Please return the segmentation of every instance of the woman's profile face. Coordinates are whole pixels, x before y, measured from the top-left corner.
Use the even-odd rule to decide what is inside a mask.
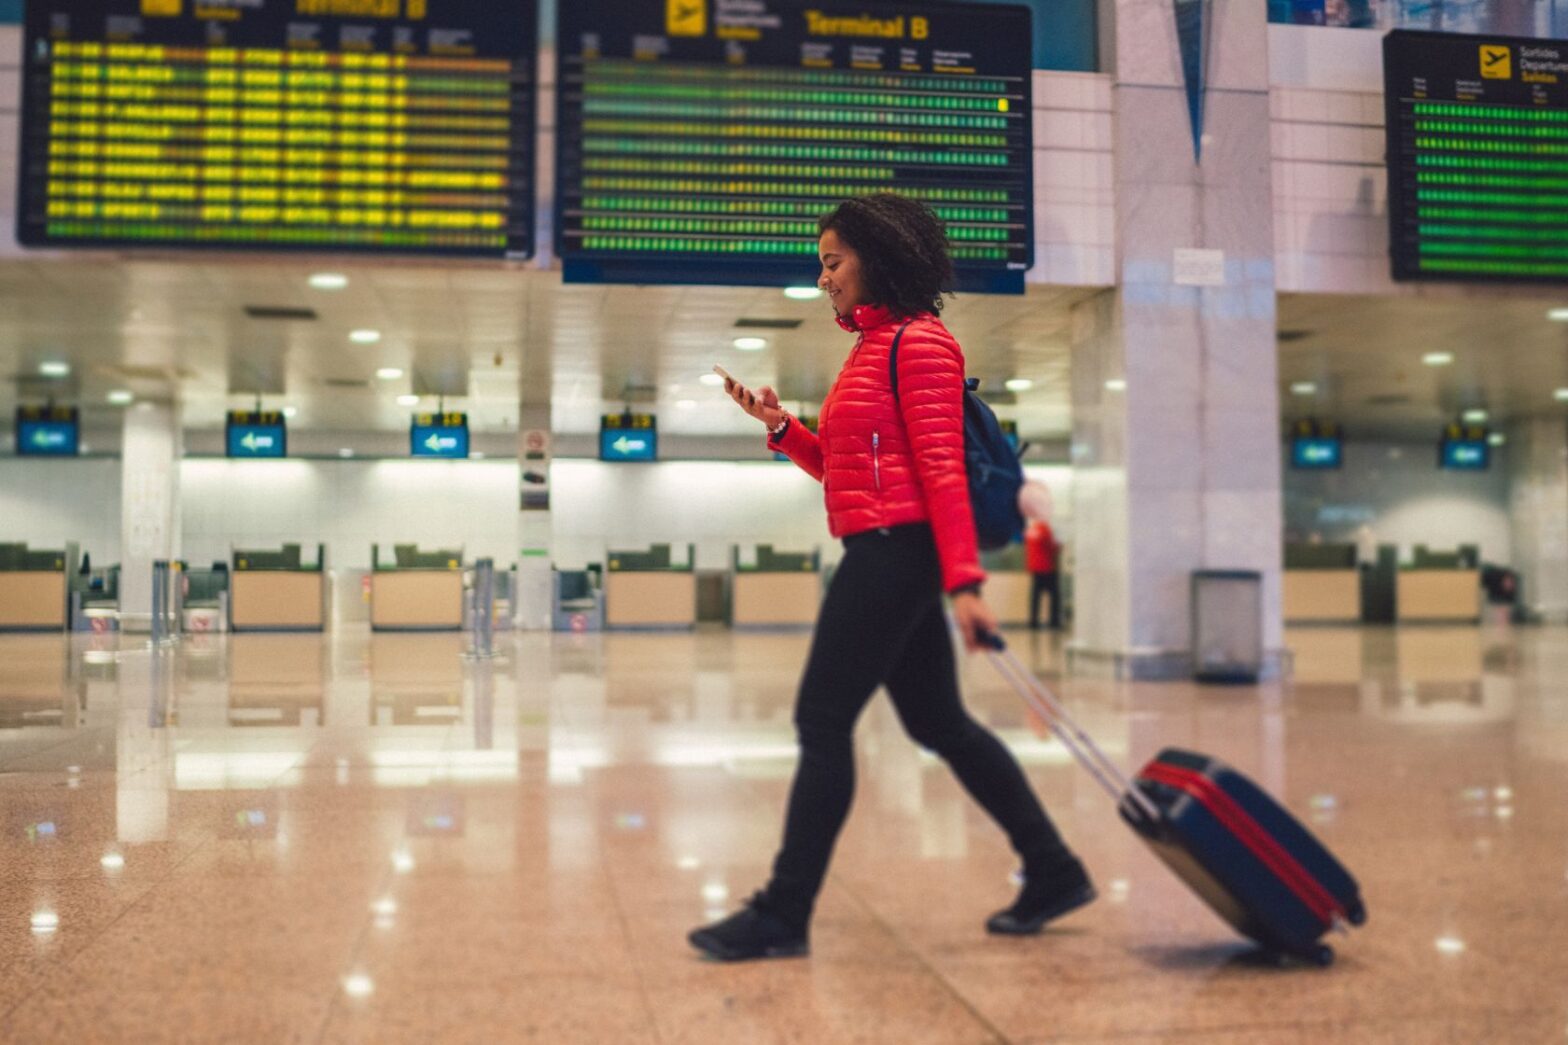
[[[822,268],[817,285],[828,294],[830,302],[838,316],[849,316],[856,307],[872,303],[867,300],[861,274],[861,264],[858,254],[844,242],[835,230],[830,229],[822,234],[819,240],[819,254]]]

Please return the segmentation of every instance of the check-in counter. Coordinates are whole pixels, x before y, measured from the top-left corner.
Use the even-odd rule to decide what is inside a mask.
[[[69,608],[68,581],[76,557],[74,547],[61,551],[30,550],[26,544],[0,544],[0,631],[65,631],[68,626]]]
[[[815,622],[823,593],[820,552],[793,553],[777,552],[771,544],[760,544],[746,553],[739,546],[732,548],[730,623],[734,628],[810,628]]]
[[[319,632],[326,628],[325,546],[318,545],[315,564],[302,564],[300,546],[290,544],[276,552],[236,550],[233,554],[233,567],[230,575],[228,599],[230,628],[235,631],[282,631]]]
[[[697,594],[694,567],[694,546],[688,544],[685,564],[673,564],[669,544],[654,544],[646,551],[609,552],[605,582],[605,622],[608,629],[639,630],[691,629],[695,627]]]
[[[1413,552],[1413,562],[1399,571],[1396,584],[1397,620],[1402,623],[1439,622],[1478,622],[1482,612],[1479,549],[1474,546],[1461,546],[1456,552],[1434,552],[1423,545],[1416,545]]]
[[[1354,544],[1286,545],[1282,583],[1284,620],[1288,624],[1327,623],[1357,623],[1362,616],[1362,582]]]
[[[465,593],[461,549],[422,552],[412,545],[394,545],[394,564],[382,564],[378,546],[372,545],[371,604],[371,626],[373,631],[459,631],[463,628]]]
[[[1033,588],[1033,578],[1026,568],[1025,548],[1020,544],[1013,544],[1001,550],[983,553],[980,559],[987,575],[983,590],[984,599],[996,617],[999,625],[1006,627],[1022,627],[1028,625],[1030,618],[1030,599]],[[1046,594],[1041,597],[1041,621],[1050,620],[1050,596]]]

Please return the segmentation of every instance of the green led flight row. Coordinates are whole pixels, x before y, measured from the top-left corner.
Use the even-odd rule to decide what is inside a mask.
[[[1412,104],[1412,111],[1418,116],[1471,117],[1515,121],[1548,122],[1568,122],[1568,111],[1563,110],[1445,102],[1419,101]]]
[[[726,182],[685,179],[624,178],[591,176],[583,179],[582,188],[592,191],[660,192],[774,196],[783,195],[850,198],[884,190],[884,186],[844,183],[803,183],[792,185],[764,182]],[[1011,201],[1007,189],[953,188],[921,186],[901,187],[901,193],[918,199],[981,203],[1005,203]]]
[[[1568,125],[1559,124],[1543,125],[1513,125],[1462,120],[1421,119],[1416,121],[1415,130],[1419,133],[1452,133],[1514,138],[1546,138],[1559,139],[1568,138]]]
[[[1568,276],[1568,263],[1530,263],[1508,262],[1472,259],[1430,258],[1424,257],[1418,260],[1422,271],[1481,274],[1509,277],[1538,276]]]
[[[504,210],[511,205],[507,195],[484,192],[407,192],[400,190],[317,187],[209,184],[171,182],[51,181],[46,186],[48,198],[95,199],[168,203],[213,204],[250,203],[372,208],[461,208],[487,210]]]
[[[1514,176],[1421,171],[1416,173],[1418,185],[1435,184],[1481,186],[1485,187],[1538,189],[1543,188],[1568,188],[1568,175],[1561,177],[1518,177]]]
[[[1009,79],[962,75],[942,76],[837,70],[813,70],[777,67],[717,67],[699,64],[654,63],[619,59],[592,59],[585,62],[586,77],[606,76],[641,81],[686,81],[727,84],[747,81],[849,86],[888,90],[912,89],[962,93],[1009,94]],[[1016,94],[1022,78],[1011,79]]]
[[[1502,170],[1524,172],[1568,173],[1568,161],[1508,159],[1423,153],[1416,156],[1415,161],[1418,167],[1440,167],[1470,170]]]
[[[1568,225],[1561,224],[1545,228],[1522,228],[1514,226],[1482,226],[1424,222],[1418,224],[1417,229],[1422,236],[1469,239],[1516,240],[1568,243]]]
[[[778,138],[860,142],[869,141],[914,145],[936,145],[1005,148],[1010,144],[1005,135],[902,131],[861,128],[832,128],[809,126],[669,122],[595,118],[583,121],[585,134],[636,135],[642,134],[720,138]]]
[[[808,257],[815,255],[817,248],[815,238],[797,240],[713,239],[690,237],[653,237],[590,235],[581,236],[582,249],[627,252],[774,255]],[[955,260],[963,261],[978,260],[1005,261],[1011,255],[1007,248],[958,245],[951,252]]]
[[[661,160],[618,157],[589,156],[584,159],[582,166],[586,171],[613,171],[631,173],[709,174],[731,176],[834,178],[861,177],[871,180],[892,180],[896,174],[891,168],[855,167],[824,165],[754,163],[741,162],[723,163],[694,160]]]
[[[49,221],[46,227],[52,238],[80,238],[126,240],[168,240],[290,244],[421,248],[506,248],[506,235],[409,232],[386,229],[332,228],[257,228],[223,225],[193,225],[107,221]]]
[[[909,112],[892,112],[876,109],[847,109],[753,105],[707,105],[692,103],[669,103],[622,100],[606,101],[585,101],[581,109],[586,115],[633,116],[727,120],[769,120],[800,124],[826,123],[959,128],[1005,130],[1009,125],[1009,118],[1001,116],[964,116]]]
[[[1561,145],[1540,143],[1534,144],[1440,137],[1417,137],[1415,143],[1418,148],[1444,149],[1458,151],[1492,152],[1522,154],[1551,155],[1568,155],[1568,144]]]
[[[1417,216],[1422,219],[1431,218],[1454,220],[1493,222],[1508,222],[1519,224],[1557,225],[1568,223],[1568,210],[1517,210],[1498,208],[1434,207],[1423,204],[1417,208]]]
[[[1503,205],[1555,207],[1568,205],[1568,194],[1540,193],[1507,193],[1417,188],[1416,198],[1420,201],[1459,203],[1494,203]]]
[[[582,228],[598,232],[641,232],[739,235],[760,234],[779,236],[815,237],[818,228],[814,221],[798,221],[755,219],[649,218],[599,215],[590,213],[582,217]],[[995,228],[953,227],[948,230],[950,240],[959,241],[1006,242],[1009,238],[1008,230]]]
[[[655,84],[602,83],[590,79],[583,85],[587,97],[619,97],[691,99],[705,101],[738,102],[754,101],[771,102],[796,102],[816,106],[871,106],[883,108],[949,109],[1008,113],[1014,104],[1007,98],[901,93],[860,92],[748,87],[738,85],[708,86]]]
[[[652,197],[587,196],[582,201],[583,209],[593,211],[614,211],[748,215],[819,218],[826,210],[822,203],[808,201],[740,200]],[[948,222],[1007,222],[1013,215],[1006,209],[938,206],[932,208],[939,217]]]
[[[1559,246],[1516,246],[1504,244],[1459,243],[1442,241],[1422,241],[1418,246],[1420,253],[1439,255],[1534,259],[1568,259],[1568,241]]]
[[[870,163],[963,165],[972,162],[969,157],[982,154],[941,150],[921,150],[866,148],[850,146],[776,144],[756,142],[724,142],[663,138],[593,138],[584,139],[582,146],[586,153],[612,153],[646,155],[675,155],[815,160],[844,160]]]
[[[51,80],[117,84],[233,86],[302,88],[311,90],[384,92],[391,91],[450,91],[456,93],[510,93],[510,74],[455,76],[436,74],[371,74],[324,71],[289,71],[225,67],[56,61],[50,67]]]

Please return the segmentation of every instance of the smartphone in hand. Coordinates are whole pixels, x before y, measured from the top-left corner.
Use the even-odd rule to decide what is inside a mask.
[[[730,386],[739,384],[740,383],[721,366],[715,364],[712,371],[725,379],[727,391]]]

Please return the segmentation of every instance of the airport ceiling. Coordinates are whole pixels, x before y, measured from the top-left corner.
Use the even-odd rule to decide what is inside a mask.
[[[348,279],[342,290],[315,289],[309,282],[322,263],[93,258],[0,261],[0,376],[0,412],[49,397],[82,404],[88,428],[116,423],[108,395],[118,390],[158,400],[178,395],[192,428],[218,428],[225,410],[255,405],[294,407],[297,428],[336,431],[399,431],[414,409],[434,409],[443,393],[448,408],[467,410],[479,432],[514,429],[520,402],[552,401],[555,430],[565,433],[595,432],[600,414],[630,407],[657,411],[663,431],[686,435],[746,435],[753,425],[697,380],[718,362],[744,381],[776,384],[784,398],[811,413],[830,385],[850,344],[822,301],[790,301],[780,290],[759,288],[565,286],[557,273],[521,268],[372,263],[330,266]],[[1568,410],[1553,394],[1568,385],[1568,323],[1547,318],[1552,306],[1568,306],[1568,294],[1436,292],[1404,296],[1282,295],[1279,307],[1282,418],[1313,416],[1340,421],[1353,436],[1424,438],[1465,409],[1488,409],[1493,424]],[[1003,400],[998,412],[1017,419],[1026,439],[1063,439],[1069,432],[1070,308],[1096,290],[1034,286],[1022,297],[959,296],[947,314],[977,376]],[[768,341],[761,351],[739,351],[732,342],[747,335]],[[1001,392],[1011,377],[1035,382],[1027,391]],[[70,375],[47,378],[40,367],[64,362]],[[1424,364],[1431,352],[1452,355],[1448,366]],[[355,331],[378,331],[376,342],[353,341]],[[421,393],[417,408],[397,398]],[[384,367],[403,373],[378,379]]]

